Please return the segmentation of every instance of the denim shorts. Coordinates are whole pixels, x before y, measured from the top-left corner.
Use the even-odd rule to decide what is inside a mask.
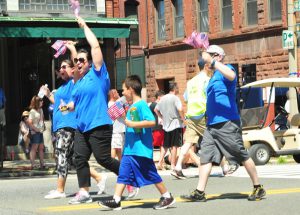
[[[43,144],[44,142],[43,138],[43,134],[39,132],[35,134],[31,134],[30,141],[31,144]]]

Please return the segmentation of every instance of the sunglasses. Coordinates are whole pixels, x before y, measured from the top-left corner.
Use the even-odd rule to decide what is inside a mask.
[[[83,58],[75,58],[73,59],[75,64],[77,64],[77,62],[84,63],[86,60]]]
[[[219,56],[219,54],[215,53],[209,53],[212,58]]]
[[[61,69],[66,69],[67,67],[71,67],[67,65],[64,65],[59,68]]]

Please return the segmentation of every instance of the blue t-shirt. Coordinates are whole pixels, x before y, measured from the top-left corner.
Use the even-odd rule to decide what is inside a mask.
[[[126,155],[132,155],[144,157],[151,159],[153,159],[153,152],[152,133],[152,129],[150,128],[142,128],[140,133],[135,133],[134,129],[130,127],[126,127],[125,142],[123,154]],[[146,120],[149,121],[155,121],[155,119],[150,109],[145,101],[141,100],[137,102],[133,104],[132,104],[127,112],[126,117],[127,119],[131,120],[130,114],[130,110],[132,107],[136,107],[139,115],[140,121]]]
[[[4,108],[5,102],[6,100],[3,89],[1,87],[0,90],[0,108]]]
[[[232,120],[240,120],[236,103],[236,84],[237,80],[236,78],[232,81],[229,80],[222,75],[219,71],[215,71],[207,87],[207,108],[206,112],[207,118],[207,125],[211,125]],[[230,65],[226,65],[234,71],[236,70]]]
[[[103,63],[100,69],[100,71],[96,71],[93,64],[91,69],[86,73],[84,77],[77,81],[74,87],[72,94],[72,99],[74,103],[75,107],[77,123],[77,129],[81,132],[86,132],[96,127],[103,125],[111,125],[112,121],[109,116],[107,111],[108,109],[108,94],[110,87],[110,81],[108,72],[105,63]]]
[[[70,102],[72,91],[74,87],[74,84],[72,79],[71,79],[58,88],[54,95],[54,99],[53,118],[53,132],[55,132],[59,129],[68,127],[76,129],[76,116],[75,112],[68,112],[68,113],[64,115],[59,109],[59,105],[61,104],[61,99],[66,104]]]

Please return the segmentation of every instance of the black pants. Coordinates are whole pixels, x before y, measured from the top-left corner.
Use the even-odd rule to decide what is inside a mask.
[[[120,164],[118,160],[111,158],[111,147],[112,129],[112,125],[105,125],[101,126],[95,128],[90,131],[83,133],[76,131],[75,133],[74,156],[79,186],[80,188],[85,187],[90,187],[91,185],[90,175],[89,164],[88,162],[92,152],[95,158],[100,165],[118,175],[119,171],[119,166]]]

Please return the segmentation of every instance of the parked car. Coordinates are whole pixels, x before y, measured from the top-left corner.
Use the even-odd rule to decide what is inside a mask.
[[[249,151],[249,153],[256,165],[263,165],[267,163],[271,157],[276,157],[282,155],[292,155],[294,159],[297,163],[300,163],[300,116],[298,108],[298,97],[297,88],[300,87],[300,79],[296,78],[271,78],[250,83],[241,87],[245,93],[244,100],[247,100],[247,90],[250,90],[254,88],[260,88],[264,89],[264,95],[269,95],[265,97],[266,103],[262,102],[262,106],[258,107],[242,108],[241,111],[242,131],[243,135],[244,145]],[[280,105],[274,101],[275,95],[274,97],[275,88],[288,88],[288,91],[290,106],[289,112],[283,108],[284,104]],[[275,110],[276,112],[275,117],[270,121],[267,120],[268,113]],[[262,99],[258,96],[252,96],[252,99]],[[273,124],[277,123],[274,130]],[[275,104],[275,108],[270,104]],[[281,126],[279,123],[281,120]]]

